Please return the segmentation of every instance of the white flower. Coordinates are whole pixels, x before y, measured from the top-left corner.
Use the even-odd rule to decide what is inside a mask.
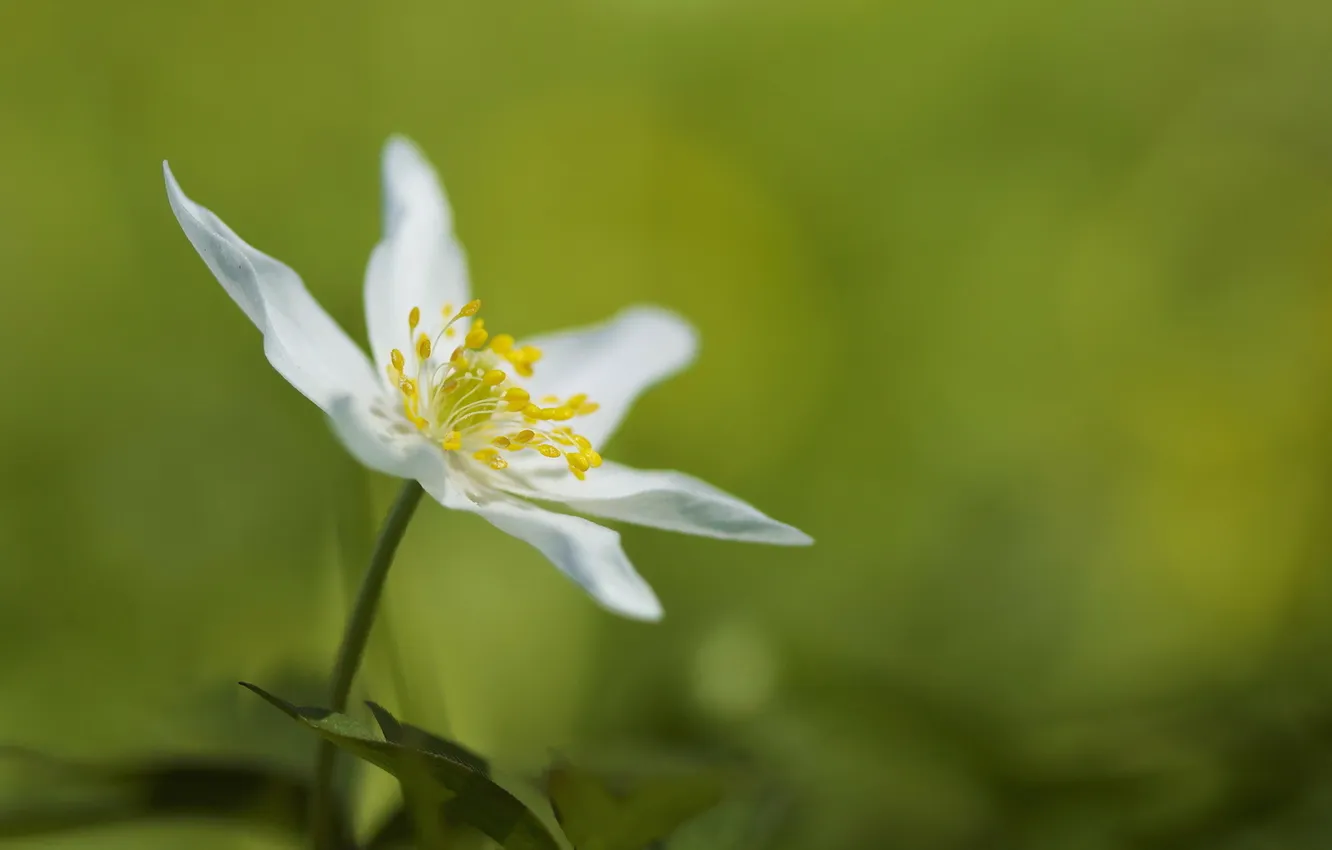
[[[364,285],[369,341],[377,367],[318,304],[292,269],[250,246],[210,211],[187,198],[164,162],[169,203],[188,238],[229,295],[262,332],[267,358],[276,370],[324,412],[347,449],[365,466],[393,476],[416,480],[445,507],[477,513],[502,530],[533,545],[605,607],[634,618],[659,619],[661,604],[624,554],[618,533],[581,517],[550,511],[531,500],[554,502],[582,514],[721,539],[789,545],[811,544],[806,534],[701,481],[678,472],[637,470],[602,459],[596,448],[611,436],[640,392],[691,363],[698,345],[692,327],[673,313],[654,307],[632,307],[603,323],[520,342],[486,328],[471,297],[465,258],[452,232],[452,213],[432,168],[409,140],[392,138],[382,154],[384,236],[371,255]]]

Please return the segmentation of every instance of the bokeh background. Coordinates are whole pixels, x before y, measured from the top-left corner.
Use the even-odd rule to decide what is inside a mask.
[[[553,2],[137,2],[7,2],[0,11],[0,497],[0,738],[72,757],[247,753],[300,760],[312,743],[233,682],[245,678],[288,693],[329,666],[355,563],[396,485],[363,473],[341,451],[317,411],[266,365],[257,334],[213,280],[170,216],[159,169],[168,158],[185,188],[255,244],[294,266],[342,324],[363,341],[360,278],[379,229],[377,152],[389,132],[411,134],[442,172],[491,325],[523,334],[598,320],[631,302],[658,301],[691,316],[704,334],[701,361],[642,400],[609,452],[637,466],[688,469],[815,535],[813,550],[775,550],[624,528],[627,547],[669,612],[656,627],[613,619],[527,549],[478,520],[425,505],[403,546],[365,689],[410,719],[515,765],[538,764],[551,748],[631,745],[748,754],[790,795],[777,848],[1247,848],[1332,846],[1332,92],[1332,5],[1315,0],[892,2],[861,0],[557,0]],[[44,839],[23,846],[281,847],[274,837],[179,825]],[[391,785],[368,788],[367,808],[385,805]]]

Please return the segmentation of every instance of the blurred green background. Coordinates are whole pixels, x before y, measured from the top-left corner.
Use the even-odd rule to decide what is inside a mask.
[[[608,451],[620,461],[693,472],[815,535],[813,550],[768,549],[624,528],[629,552],[665,601],[667,620],[651,627],[607,616],[530,550],[475,519],[425,505],[404,544],[365,689],[405,717],[513,764],[538,764],[551,747],[646,745],[749,753],[793,796],[779,848],[1332,847],[1332,246],[1332,4],[1310,0],[807,2],[739,0],[579,0],[572,2],[11,2],[0,6],[0,378],[9,395],[0,417],[0,738],[79,758],[171,752],[305,756],[313,744],[232,682],[314,682],[331,661],[351,573],[338,551],[363,545],[396,486],[357,469],[307,402],[266,365],[257,334],[203,266],[169,213],[159,167],[167,157],[186,190],[255,244],[297,268],[318,298],[362,342],[361,272],[379,230],[377,152],[389,132],[412,135],[442,172],[491,326],[521,334],[595,321],[634,301],[659,301],[696,320],[705,344],[696,368],[647,395]],[[183,825],[36,841],[30,846],[277,846],[270,837]],[[366,798],[374,809],[392,790],[382,781]]]

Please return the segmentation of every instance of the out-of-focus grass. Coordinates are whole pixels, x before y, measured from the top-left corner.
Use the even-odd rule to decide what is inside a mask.
[[[1084,4],[662,2],[309,4],[243,3],[13,4],[0,13],[0,376],[10,401],[0,408],[0,729],[5,737],[71,755],[261,751],[282,739],[278,725],[227,683],[328,664],[344,599],[333,522],[364,481],[308,404],[265,365],[255,333],[215,284],[170,217],[158,168],[169,157],[184,187],[254,243],[288,262],[359,339],[361,270],[378,231],[376,152],[389,131],[411,133],[441,167],[491,324],[523,333],[596,320],[635,300],[660,301],[693,317],[705,339],[698,366],[644,398],[610,452],[639,466],[687,468],[818,537],[814,550],[770,550],[626,529],[627,546],[668,607],[657,628],[611,620],[526,549],[476,521],[426,506],[390,586],[391,624],[411,693],[396,695],[407,718],[519,763],[555,744],[630,739],[750,748],[794,784],[803,802],[784,846],[1043,847],[1196,846],[1324,846],[1330,830],[1318,720],[1329,712],[1324,657],[1332,423],[1332,104],[1332,7],[1311,0]],[[394,690],[381,652],[368,685]]]

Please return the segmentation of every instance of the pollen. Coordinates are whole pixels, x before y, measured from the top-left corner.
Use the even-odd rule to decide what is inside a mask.
[[[570,474],[580,480],[603,463],[590,440],[565,423],[598,409],[585,393],[574,394],[563,400],[558,396],[543,396],[538,405],[527,388],[518,384],[531,377],[544,352],[534,345],[521,345],[511,334],[490,334],[484,319],[477,317],[482,302],[474,299],[455,312],[452,304],[444,304],[435,319],[422,324],[422,309],[413,306],[408,316],[407,346],[391,349],[387,369],[390,385],[400,393],[402,416],[444,452],[454,452],[450,464],[479,464],[499,472],[511,467],[505,455],[523,456],[528,450],[545,459],[563,461]],[[445,360],[440,359],[444,339],[463,338]],[[472,319],[470,326],[453,327],[464,318]]]

